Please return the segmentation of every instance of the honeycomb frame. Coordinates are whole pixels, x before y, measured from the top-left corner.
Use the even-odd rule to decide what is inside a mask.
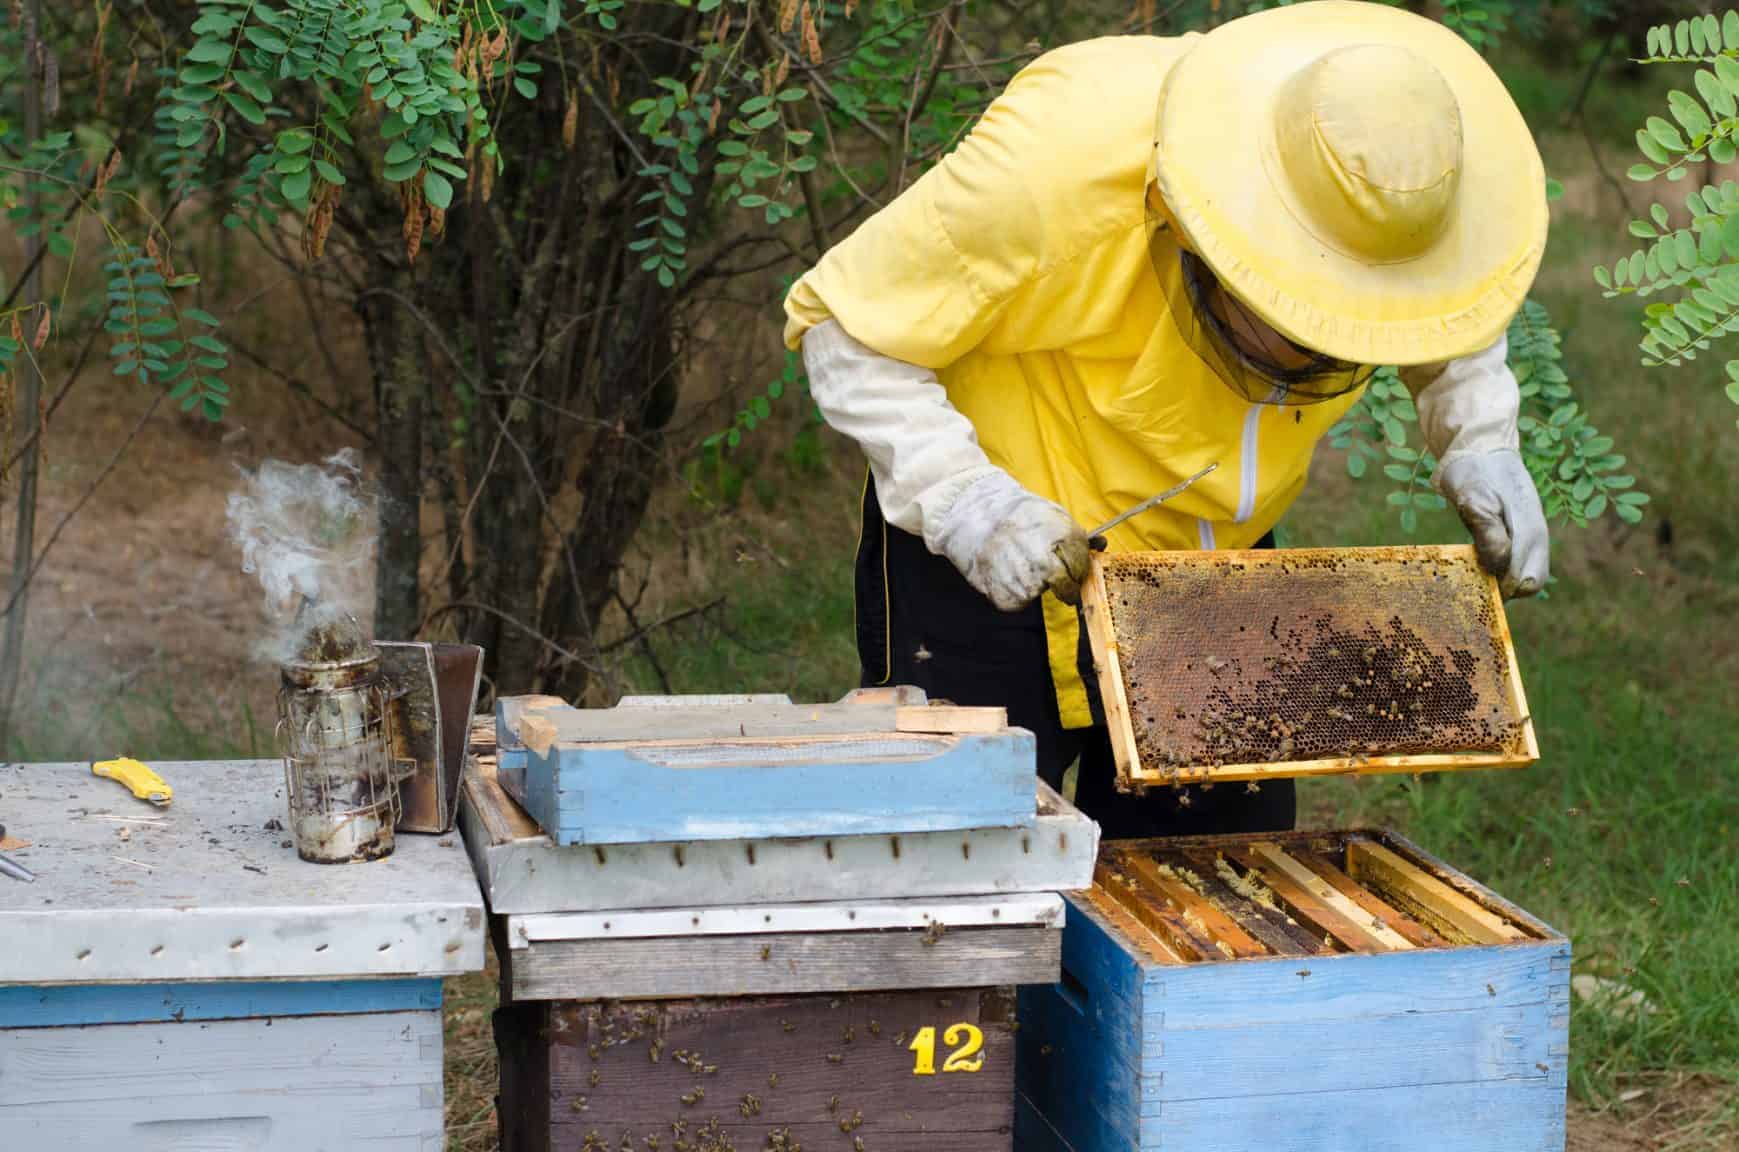
[[[1400,773],[1522,766],[1539,757],[1498,583],[1480,568],[1471,546],[1438,546],[1096,554],[1083,593],[1083,612],[1121,789],[1341,774]],[[1273,597],[1274,590],[1301,597],[1297,602]],[[1158,659],[1148,650],[1169,643]]]

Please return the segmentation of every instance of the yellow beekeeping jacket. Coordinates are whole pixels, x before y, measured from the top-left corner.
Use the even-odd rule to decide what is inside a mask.
[[[835,247],[793,287],[786,301],[786,343],[796,349],[806,329],[833,317],[854,338],[883,355],[935,370],[953,405],[971,421],[990,460],[1089,528],[1217,460],[1221,468],[1175,499],[1110,533],[1112,551],[1249,547],[1273,527],[1301,490],[1315,442],[1355,402],[1357,394],[1305,407],[1253,406],[1234,393],[1190,350],[1170,316],[1156,266],[1180,275],[1176,259],[1151,258],[1145,196],[1159,92],[1169,66],[1195,38],[1101,38],[1049,52],[1018,74],[957,149]],[[1043,604],[1053,679],[1065,727],[1087,727],[1092,721],[1077,664],[1078,622],[1075,610],[1047,596]]]

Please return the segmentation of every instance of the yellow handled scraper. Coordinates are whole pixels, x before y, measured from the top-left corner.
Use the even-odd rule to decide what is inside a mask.
[[[127,757],[92,763],[93,775],[113,779],[125,785],[136,797],[161,807],[167,807],[172,799],[172,789],[156,772],[142,762]]]

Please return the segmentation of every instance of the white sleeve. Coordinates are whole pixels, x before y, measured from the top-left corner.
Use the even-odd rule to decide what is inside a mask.
[[[811,328],[803,335],[802,348],[811,394],[827,423],[859,444],[867,457],[884,519],[895,526],[923,537],[933,552],[938,550],[947,514],[961,493],[978,481],[1001,472],[983,452],[971,423],[951,403],[933,371],[879,354],[851,337],[834,319]]]
[[[1443,465],[1458,457],[1506,450],[1519,451],[1518,417],[1520,400],[1517,382],[1507,364],[1507,335],[1485,350],[1450,362],[1400,369],[1401,378],[1413,395],[1425,444],[1437,458],[1439,476]]]

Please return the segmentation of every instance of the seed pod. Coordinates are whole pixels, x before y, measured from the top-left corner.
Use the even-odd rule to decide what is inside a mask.
[[[797,18],[799,6],[798,0],[782,0],[779,12],[779,29],[782,34],[789,34]]]
[[[802,11],[802,36],[805,53],[812,64],[819,65],[823,61],[823,56],[818,27],[812,10],[808,0],[804,0]]]
[[[571,153],[574,149],[577,135],[577,93],[570,91],[561,129],[561,137],[564,148]]]

